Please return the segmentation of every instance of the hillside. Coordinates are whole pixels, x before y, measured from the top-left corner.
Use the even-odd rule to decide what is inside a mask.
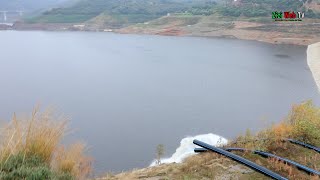
[[[127,22],[131,23],[143,22],[163,16],[171,12],[183,12],[194,6],[206,6],[212,2],[209,0],[190,1],[166,0],[107,0],[109,1],[101,0],[82,0],[73,6],[66,8],[56,8],[49,11],[45,12],[40,16],[36,18],[30,20],[30,22],[60,23],[75,23],[84,22],[89,20],[98,16],[112,16],[116,19],[120,19],[119,21],[123,23]],[[125,19],[125,21],[121,20]]]
[[[305,12],[307,18],[319,18],[320,6],[319,0],[305,0],[301,1],[295,0],[280,1],[274,0],[241,0],[237,1],[231,0],[218,1],[206,0],[142,0],[81,0],[71,7],[63,8],[56,8],[45,12],[40,16],[29,21],[32,22],[57,23],[83,23],[90,20],[91,23],[98,19],[100,23],[104,16],[106,25],[109,25],[108,21],[110,20],[114,22],[118,20],[116,27],[121,27],[135,23],[144,22],[161,17],[170,13],[179,13],[186,12],[192,15],[198,15],[207,16],[217,13],[223,16],[240,17],[264,17],[269,15],[273,11],[300,11]]]
[[[320,130],[319,132],[320,122],[319,115],[320,109],[316,107],[310,102],[299,104],[294,106],[286,119],[281,122],[254,134],[248,131],[242,136],[237,137],[221,148],[235,147],[238,148],[244,148],[248,150],[243,152],[232,152],[267,168],[288,179],[313,180],[319,180],[320,176],[315,175],[311,175],[293,166],[284,163],[274,158],[266,158],[253,153],[249,150],[258,150],[272,153],[278,156],[286,158],[311,168],[319,172],[320,162],[320,157],[318,152],[289,142],[283,139],[290,138],[296,139],[320,147]],[[224,179],[241,179],[245,180],[250,179],[271,179],[239,163],[212,152],[203,152],[205,153],[196,154],[186,159],[181,163],[162,164],[158,166],[124,172],[117,174],[108,174],[96,180],[116,180],[129,180],[139,179],[150,180],[173,179],[181,180],[202,179],[215,179],[219,180]]]
[[[223,0],[219,1],[207,0],[98,0],[78,0],[80,1],[72,6],[61,8],[55,8],[45,12],[39,16],[28,18],[23,22],[16,23],[11,29],[22,30],[43,30],[64,31],[68,30],[75,31],[113,31],[121,33],[128,33],[145,34],[197,36],[210,37],[227,37],[250,40],[256,40],[270,43],[283,44],[287,44],[308,45],[320,41],[320,0],[289,0],[285,1],[271,0]],[[288,22],[275,22],[272,18],[272,11],[300,11],[305,13],[305,17],[302,21]]]

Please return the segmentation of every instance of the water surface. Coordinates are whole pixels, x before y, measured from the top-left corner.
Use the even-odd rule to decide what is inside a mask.
[[[33,106],[40,102],[43,106],[53,105],[66,114],[72,116],[71,127],[77,130],[68,139],[83,139],[90,147],[90,153],[96,159],[95,167],[97,172],[118,171],[139,167],[147,166],[155,156],[155,146],[161,143],[165,145],[167,157],[171,155],[179,145],[180,140],[186,136],[208,133],[214,133],[230,139],[248,129],[258,130],[285,117],[292,104],[311,99],[318,103],[319,99],[314,81],[306,62],[306,47],[264,44],[256,42],[224,39],[207,39],[203,38],[124,35],[104,33],[74,32],[29,32],[1,31],[0,39],[0,118],[9,119],[13,112],[30,112]]]

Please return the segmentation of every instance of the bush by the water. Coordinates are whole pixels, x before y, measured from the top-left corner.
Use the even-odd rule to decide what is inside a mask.
[[[301,104],[294,105],[288,115],[283,121],[261,131],[256,134],[252,134],[249,130],[244,136],[240,136],[229,144],[228,146],[245,148],[252,150],[261,150],[273,153],[279,156],[284,157],[307,166],[316,170],[320,170],[320,156],[316,152],[293,144],[286,141],[289,138],[298,140],[319,147],[320,145],[320,108],[316,107],[310,100]],[[316,179],[318,178],[300,172],[295,168],[271,158],[267,162],[263,162],[263,159],[258,159],[258,155],[253,155],[247,152],[244,156],[249,159],[259,163],[281,174],[289,177],[289,179]]]
[[[5,180],[11,180],[20,179],[33,180],[54,179],[60,179],[62,180],[75,179],[75,178],[71,173],[57,172],[51,169],[49,165],[45,163],[37,156],[29,156],[25,157],[24,154],[21,153],[16,155],[11,155],[5,162],[1,162],[0,165],[1,166],[0,179]]]
[[[310,100],[301,104],[294,105],[288,116],[284,120],[279,123],[274,125],[270,128],[261,131],[255,135],[251,134],[250,131],[247,131],[246,135],[238,137],[234,142],[241,144],[246,147],[251,149],[272,150],[280,143],[286,138],[290,138],[298,140],[315,145],[316,146],[320,146],[320,108],[314,106]]]
[[[310,179],[319,180],[319,176],[314,176],[304,172],[295,167],[272,158],[265,158],[253,153],[252,150],[263,150],[291,160],[320,172],[320,156],[317,152],[286,141],[285,138],[290,138],[297,139],[320,147],[320,108],[316,107],[310,101],[298,105],[294,105],[292,109],[286,118],[278,123],[255,133],[249,131],[244,135],[240,136],[228,143],[225,147],[236,147],[248,149],[246,152],[236,151],[232,152],[239,155],[273,171],[289,179]],[[266,180],[270,178],[245,167],[236,162],[231,160],[216,153],[210,152],[206,152],[186,158],[183,163],[175,163],[156,166],[152,168],[140,169],[135,171],[122,173],[117,175],[109,175],[105,178],[109,180],[124,179],[130,176],[130,179],[141,179],[141,177],[161,179],[257,179]]]
[[[80,143],[72,145],[69,147],[65,148],[61,143],[66,130],[67,120],[64,116],[58,116],[50,110],[47,110],[41,113],[36,108],[30,117],[26,118],[17,118],[15,114],[11,121],[6,125],[0,129],[0,179],[18,179],[28,179],[32,180],[49,179],[61,179],[65,180],[72,179],[82,179],[88,176],[91,170],[91,159],[85,155],[85,146]]]

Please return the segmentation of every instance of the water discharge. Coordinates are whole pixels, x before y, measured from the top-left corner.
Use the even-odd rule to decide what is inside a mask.
[[[169,158],[165,158],[161,159],[161,163],[180,163],[186,158],[194,154],[194,148],[196,148],[196,145],[193,144],[193,140],[196,139],[207,143],[211,145],[218,146],[220,146],[227,143],[229,141],[228,140],[220,136],[210,133],[209,134],[205,134],[199,135],[192,137],[187,137],[182,139],[180,143],[180,146],[177,148],[175,153]],[[156,164],[156,160],[154,160],[151,164],[150,166],[155,166]]]

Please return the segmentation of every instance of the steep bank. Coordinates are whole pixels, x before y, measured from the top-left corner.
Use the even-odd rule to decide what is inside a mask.
[[[306,46],[320,41],[320,20],[316,19],[305,19],[300,22],[273,22],[271,18],[256,19],[252,18],[233,18],[213,15],[211,16],[192,16],[172,15],[170,16],[162,17],[158,19],[145,23],[138,24],[116,30],[115,32],[133,34],[150,34],[174,36],[189,36],[212,37],[223,37],[258,41],[275,44],[285,44],[302,45]]]
[[[258,41],[275,44],[283,44],[302,45],[306,46],[320,41],[320,19],[314,19],[306,18],[299,22],[274,22],[270,17],[258,18],[238,18],[226,17],[218,15],[203,16],[201,15],[189,15],[173,14],[175,15],[165,16],[143,23],[138,23],[124,27],[119,25],[116,27],[107,25],[115,20],[105,16],[101,17],[100,16],[89,21],[81,23],[31,23],[17,22],[9,29],[18,30],[34,30],[57,31],[88,31],[111,32],[131,34],[147,34],[171,36],[188,36],[211,37],[233,38]],[[8,27],[4,28],[0,28],[1,29],[8,29]],[[113,22],[117,24],[121,22]]]
[[[318,88],[320,91],[320,42],[313,44],[308,46],[307,53],[308,64],[312,73]]]

